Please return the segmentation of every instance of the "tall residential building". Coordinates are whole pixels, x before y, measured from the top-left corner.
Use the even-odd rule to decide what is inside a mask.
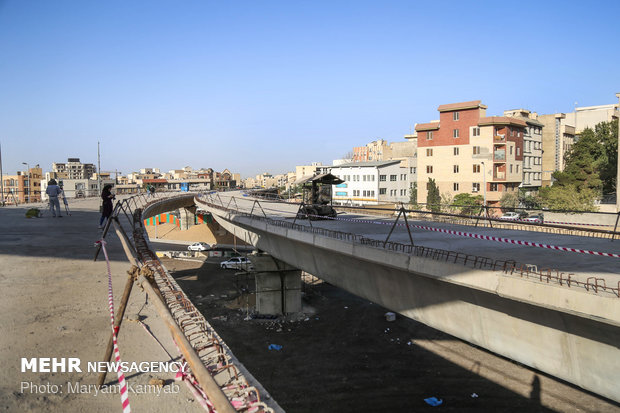
[[[575,129],[574,124],[569,124],[566,119],[566,114],[562,113],[541,115],[537,118],[543,125],[543,138],[542,147],[543,151],[542,158],[542,186],[550,186],[552,183],[552,172],[564,170],[565,165],[565,156],[571,148],[575,140]]]
[[[57,174],[55,176],[60,179],[89,179],[96,171],[94,164],[85,164],[81,163],[79,158],[68,158],[68,161],[65,163],[52,163],[52,171]]]
[[[505,192],[515,192],[522,181],[523,137],[526,124],[523,120],[507,117],[486,117],[486,107],[479,100],[459,103],[440,105],[438,109],[440,117],[439,121],[415,125],[418,139],[417,173],[418,203],[426,203],[429,178],[434,179],[441,193],[453,197],[461,192],[485,196],[489,205],[497,204]]]
[[[535,112],[533,113],[528,110],[522,109],[504,111],[504,116],[513,117],[523,120],[526,124],[525,131],[523,137],[523,181],[521,187],[527,190],[531,190],[538,189],[542,184],[542,136],[543,124],[537,120],[538,116]]]

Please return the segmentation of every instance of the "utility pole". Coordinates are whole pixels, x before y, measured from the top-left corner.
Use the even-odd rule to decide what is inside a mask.
[[[97,195],[98,197],[100,193],[101,195],[101,178],[100,156],[100,143],[98,140],[98,159],[97,180]]]

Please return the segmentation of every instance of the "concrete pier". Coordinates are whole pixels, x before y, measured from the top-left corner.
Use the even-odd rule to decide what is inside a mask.
[[[258,313],[266,315],[284,315],[301,311],[301,270],[295,268],[269,255],[263,254],[249,257],[255,269],[256,273],[255,277],[256,283],[256,304]]]

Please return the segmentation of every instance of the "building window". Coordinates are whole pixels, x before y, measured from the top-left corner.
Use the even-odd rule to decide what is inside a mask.
[[[426,170],[426,172],[430,174],[431,173],[433,173],[433,166],[431,165],[427,165]]]
[[[473,173],[480,173],[480,164],[474,164],[473,167]]]
[[[480,183],[472,183],[472,192],[479,192],[480,190]]]
[[[481,150],[480,146],[473,146],[473,154],[475,155],[480,154]]]
[[[516,150],[516,156],[520,156],[520,147],[517,147]]]
[[[496,183],[490,183],[490,185],[489,190],[493,192],[498,191],[498,184]]]
[[[431,148],[427,148],[426,151],[426,156],[433,156],[433,149]]]
[[[385,195],[386,193],[386,188],[379,188],[379,195]]]
[[[453,183],[453,191],[459,191],[459,183]]]
[[[397,175],[390,175],[390,181],[394,182],[397,181]]]
[[[516,173],[519,173],[519,165],[516,165]]]
[[[454,121],[458,121],[459,119],[459,112],[457,111],[458,112],[453,112],[453,119]]]
[[[453,154],[456,156],[460,155],[459,154],[459,149],[460,148],[457,147],[453,148]]]
[[[454,129],[453,132],[453,138],[459,138],[459,129]]]
[[[427,134],[427,140],[432,140],[433,138],[433,133],[432,131],[428,131]]]
[[[510,146],[510,155],[514,154],[513,153],[513,148],[514,147]]]
[[[472,130],[472,136],[480,136],[480,128],[478,127],[473,127]]]
[[[406,181],[406,174],[401,174],[401,178],[400,176],[401,181]]]
[[[385,182],[386,180],[386,175],[379,175],[379,181],[381,182]]]
[[[513,171],[513,166],[514,165],[510,164],[510,172],[512,175]]]
[[[459,173],[459,165],[453,165],[453,172],[455,173]]]

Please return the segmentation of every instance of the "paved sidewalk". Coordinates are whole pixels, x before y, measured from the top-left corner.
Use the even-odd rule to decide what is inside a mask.
[[[87,371],[87,363],[102,360],[110,334],[110,320],[107,299],[107,270],[103,255],[94,263],[94,243],[102,235],[98,229],[99,199],[87,199],[70,204],[72,215],[54,219],[47,212],[43,218],[25,219],[26,207],[0,207],[0,288],[3,293],[0,309],[3,316],[0,320],[0,366],[0,411],[60,412],[101,412],[122,411],[119,394],[96,393],[93,386],[97,380],[97,373]],[[126,374],[130,388],[129,399],[133,410],[146,412],[203,411],[184,383],[174,382],[174,373],[138,373]],[[139,323],[125,320],[120,331],[119,344],[122,360],[129,362],[167,362],[171,359]],[[127,316],[141,315],[144,323],[177,361],[178,353],[166,328],[150,304],[145,305],[146,295],[135,287],[126,312]],[[83,372],[49,373],[21,372],[21,358],[78,357]],[[116,236],[107,237],[116,307],[120,301],[130,265]],[[151,378],[164,379],[166,384],[159,395],[147,384]],[[107,384],[114,384],[117,376],[112,372],[107,379]]]

